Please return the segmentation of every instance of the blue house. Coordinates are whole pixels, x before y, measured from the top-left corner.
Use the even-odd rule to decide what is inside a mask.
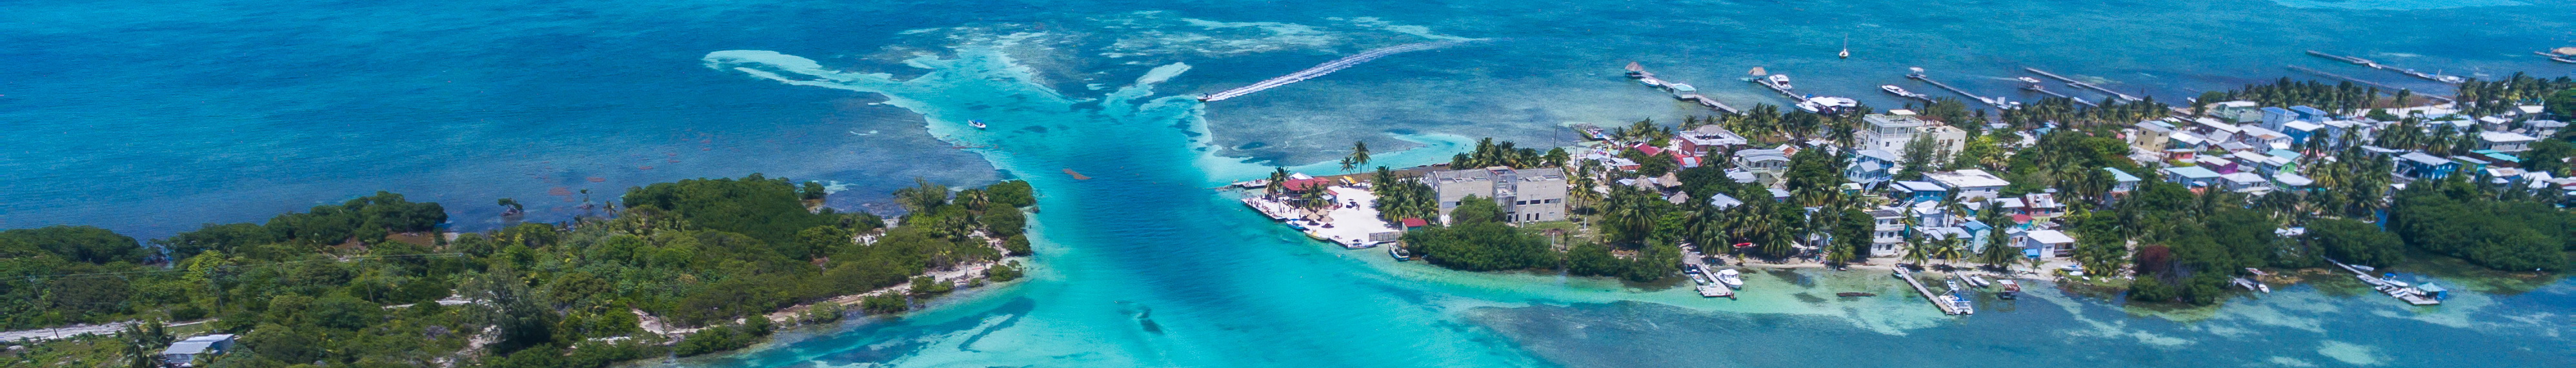
[[[2399,173],[2405,175],[2419,179],[2429,180],[2446,178],[2459,168],[2459,162],[2419,152],[2409,152],[2398,156]]]
[[[1891,184],[1889,188],[1892,198],[1904,203],[1908,203],[1924,201],[1938,201],[1948,197],[1949,193],[1947,189],[1935,183],[1919,181],[1898,181]]]
[[[2277,128],[2282,126],[2288,122],[2298,120],[2298,114],[2287,109],[2276,107],[2264,107],[2260,109],[2262,117],[2262,125],[2268,129]]]
[[[2299,116],[2294,120],[2302,121],[2313,122],[2321,121],[2332,116],[2328,112],[2309,106],[2296,106],[2289,109],[2294,112]]]
[[[1844,174],[1850,182],[1859,184],[1864,187],[1876,187],[1878,184],[1892,179],[1892,171],[1897,160],[1893,154],[1883,150],[1873,149],[1856,151],[1852,163],[1846,169]]]

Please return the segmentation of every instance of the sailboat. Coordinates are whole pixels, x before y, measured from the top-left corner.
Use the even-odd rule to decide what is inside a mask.
[[[1839,58],[1848,59],[1850,55],[1850,52],[1848,46],[1848,35],[1846,35],[1843,44],[1841,51],[1838,54]]]

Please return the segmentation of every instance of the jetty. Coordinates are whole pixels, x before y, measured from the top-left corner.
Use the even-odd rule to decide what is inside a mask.
[[[2439,305],[2445,290],[2431,285],[2411,285],[2405,282],[2373,276],[2362,268],[2342,263],[2329,259],[2329,263],[2356,274],[2357,278],[2365,283],[2373,286],[2374,290],[2417,306]]]
[[[1693,102],[1710,109],[1728,113],[1741,113],[1738,109],[1698,93],[1695,87],[1685,83],[1666,81],[1656,77],[1650,72],[1646,72],[1639,63],[1631,62],[1626,67],[1628,78],[1636,79],[1642,84],[1664,90],[1672,95],[1676,99]]]
[[[2380,88],[2383,93],[2393,93],[2398,90],[2406,90],[2406,89],[2351,77],[2294,65],[2286,67],[2293,70],[2349,81],[2368,86]],[[2428,95],[2418,94],[2422,97],[2439,100],[2446,102],[2455,102],[2452,99],[2433,95]]]
[[[2535,51],[2534,53],[2545,57],[2555,62],[2576,64],[2576,58],[2572,58],[2569,56],[2563,56],[2547,52],[2543,52]]]
[[[2391,66],[2356,57],[2330,54],[2308,49],[2308,54],[2371,68],[2396,72],[2428,80],[2449,84],[2459,84],[2465,81],[2465,78],[2434,73],[2425,73],[2413,69]]]
[[[1964,307],[1964,302],[1959,300],[1956,296],[1932,292],[1920,281],[1913,277],[1913,275],[1902,266],[1898,266],[1894,272],[1895,276],[1907,282],[1919,294],[1923,296],[1945,314],[1952,315],[1960,315],[1973,313]]]
[[[2047,90],[2042,85],[2036,84],[2029,84],[2022,87],[2023,89],[2070,100],[2076,103],[2096,107],[2100,105],[2092,102]]]
[[[1920,73],[1913,73],[1906,76],[1908,78],[1918,80],[1952,92],[1956,93],[2001,109],[2010,109],[2015,108],[1999,98],[1990,98],[1977,95],[1961,89],[1928,78],[1927,75]]]
[[[2121,93],[2102,87],[2092,84],[2025,66],[2024,70],[2037,74],[2066,82],[2068,85],[2095,90],[2108,94],[2125,101],[2143,101],[2139,98]]]
[[[1380,58],[1396,54],[1444,48],[1482,40],[1444,40],[1400,45],[1373,49],[1327,62],[1293,73],[1262,81],[1254,84],[1218,92],[1198,98],[1200,102],[1215,102],[1293,83],[1328,74]]]

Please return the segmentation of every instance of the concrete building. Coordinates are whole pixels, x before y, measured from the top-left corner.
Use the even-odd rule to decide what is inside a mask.
[[[2162,121],[2151,120],[2136,124],[2135,132],[2131,137],[2130,143],[2134,148],[2150,151],[2161,151],[2170,145],[2171,138],[2174,134],[2174,127]]]
[[[2259,103],[2252,101],[2227,101],[2214,103],[2208,106],[2208,115],[2217,117],[2233,123],[2248,123],[2262,121],[2264,115],[2260,108]]]
[[[1774,149],[1744,149],[1735,151],[1732,163],[1738,169],[1753,173],[1760,177],[1776,179],[1779,174],[1785,170],[1789,163],[1789,155],[1782,150]]]
[[[1749,140],[1735,133],[1714,124],[1710,124],[1677,133],[1673,148],[1686,152],[1692,156],[1704,157],[1712,153],[1723,152],[1733,147],[1747,144]]]
[[[1899,255],[1903,247],[1906,227],[1903,222],[1904,214],[1897,208],[1882,208],[1875,210],[1869,211],[1874,220],[1874,229],[1872,237],[1871,256],[1882,257]]]
[[[1887,151],[1872,149],[1856,151],[1852,162],[1844,171],[1847,180],[1865,187],[1875,187],[1880,183],[1891,179],[1893,171],[1896,167],[1897,159],[1894,154]]]
[[[2479,149],[2509,153],[2527,151],[2530,144],[2540,139],[2531,136],[2515,133],[2500,131],[2481,131],[2479,135]]]
[[[1471,195],[1492,200],[1502,206],[1512,223],[1566,220],[1567,179],[1561,168],[1550,168],[1517,170],[1506,167],[1432,172],[1423,179],[1437,191],[1440,217],[1446,223],[1453,223],[1449,216],[1463,198]]]
[[[1857,149],[1873,149],[1899,153],[1904,152],[1906,145],[1913,141],[1922,128],[1929,123],[1911,116],[1878,114],[1870,114],[1863,117],[1863,125],[1857,135]]]
[[[2002,188],[2012,183],[1979,169],[1966,169],[1956,171],[1927,173],[1924,178],[1950,190],[1951,195],[1959,197],[1963,200],[1974,198],[1993,198],[1997,196]]]

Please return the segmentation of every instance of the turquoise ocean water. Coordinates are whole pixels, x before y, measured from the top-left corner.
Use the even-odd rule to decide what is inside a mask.
[[[2168,99],[2292,74],[2282,65],[2304,65],[2435,92],[2441,87],[2301,55],[2311,48],[2459,75],[2570,74],[2527,52],[2576,43],[2576,3],[2533,1],[2278,1],[1663,2],[978,2],[460,2],[416,3],[162,1],[0,4],[0,143],[0,228],[89,223],[151,237],[209,222],[244,221],[387,189],[449,204],[463,230],[493,226],[491,198],[553,203],[531,212],[558,219],[578,212],[583,188],[602,201],[627,185],[757,173],[833,182],[850,191],[833,204],[859,210],[916,175],[955,184],[1017,176],[1042,188],[1037,277],[1006,288],[979,291],[907,317],[805,331],[743,353],[676,361],[683,366],[1883,366],[2103,365],[2107,366],[2575,366],[2576,283],[2511,294],[2467,293],[2443,308],[2414,308],[2344,289],[2296,287],[2193,316],[2168,318],[2045,289],[2019,301],[1987,301],[1976,317],[1946,318],[1904,298],[1833,299],[1833,291],[1897,292],[1880,274],[1787,272],[1758,276],[1742,301],[1701,300],[1687,291],[1545,275],[1467,274],[1396,264],[1375,251],[1339,251],[1273,226],[1206,186],[1333,157],[1352,139],[1412,152],[1380,160],[1407,165],[1445,157],[1463,137],[1491,136],[1527,142],[1564,141],[1560,123],[1672,119],[1695,111],[1616,76],[1630,60],[1738,105],[1781,102],[1732,80],[1756,65],[1798,77],[1800,88],[1893,106],[1874,86],[1899,83],[1907,66],[1987,94],[2007,94],[2018,67],[2034,66]],[[1314,80],[1205,106],[1181,96],[1242,85],[1368,48],[1459,37],[1500,39],[1476,46],[1400,55]],[[1848,35],[1855,58],[1830,56]],[[994,125],[982,132],[961,125],[970,118]]]

